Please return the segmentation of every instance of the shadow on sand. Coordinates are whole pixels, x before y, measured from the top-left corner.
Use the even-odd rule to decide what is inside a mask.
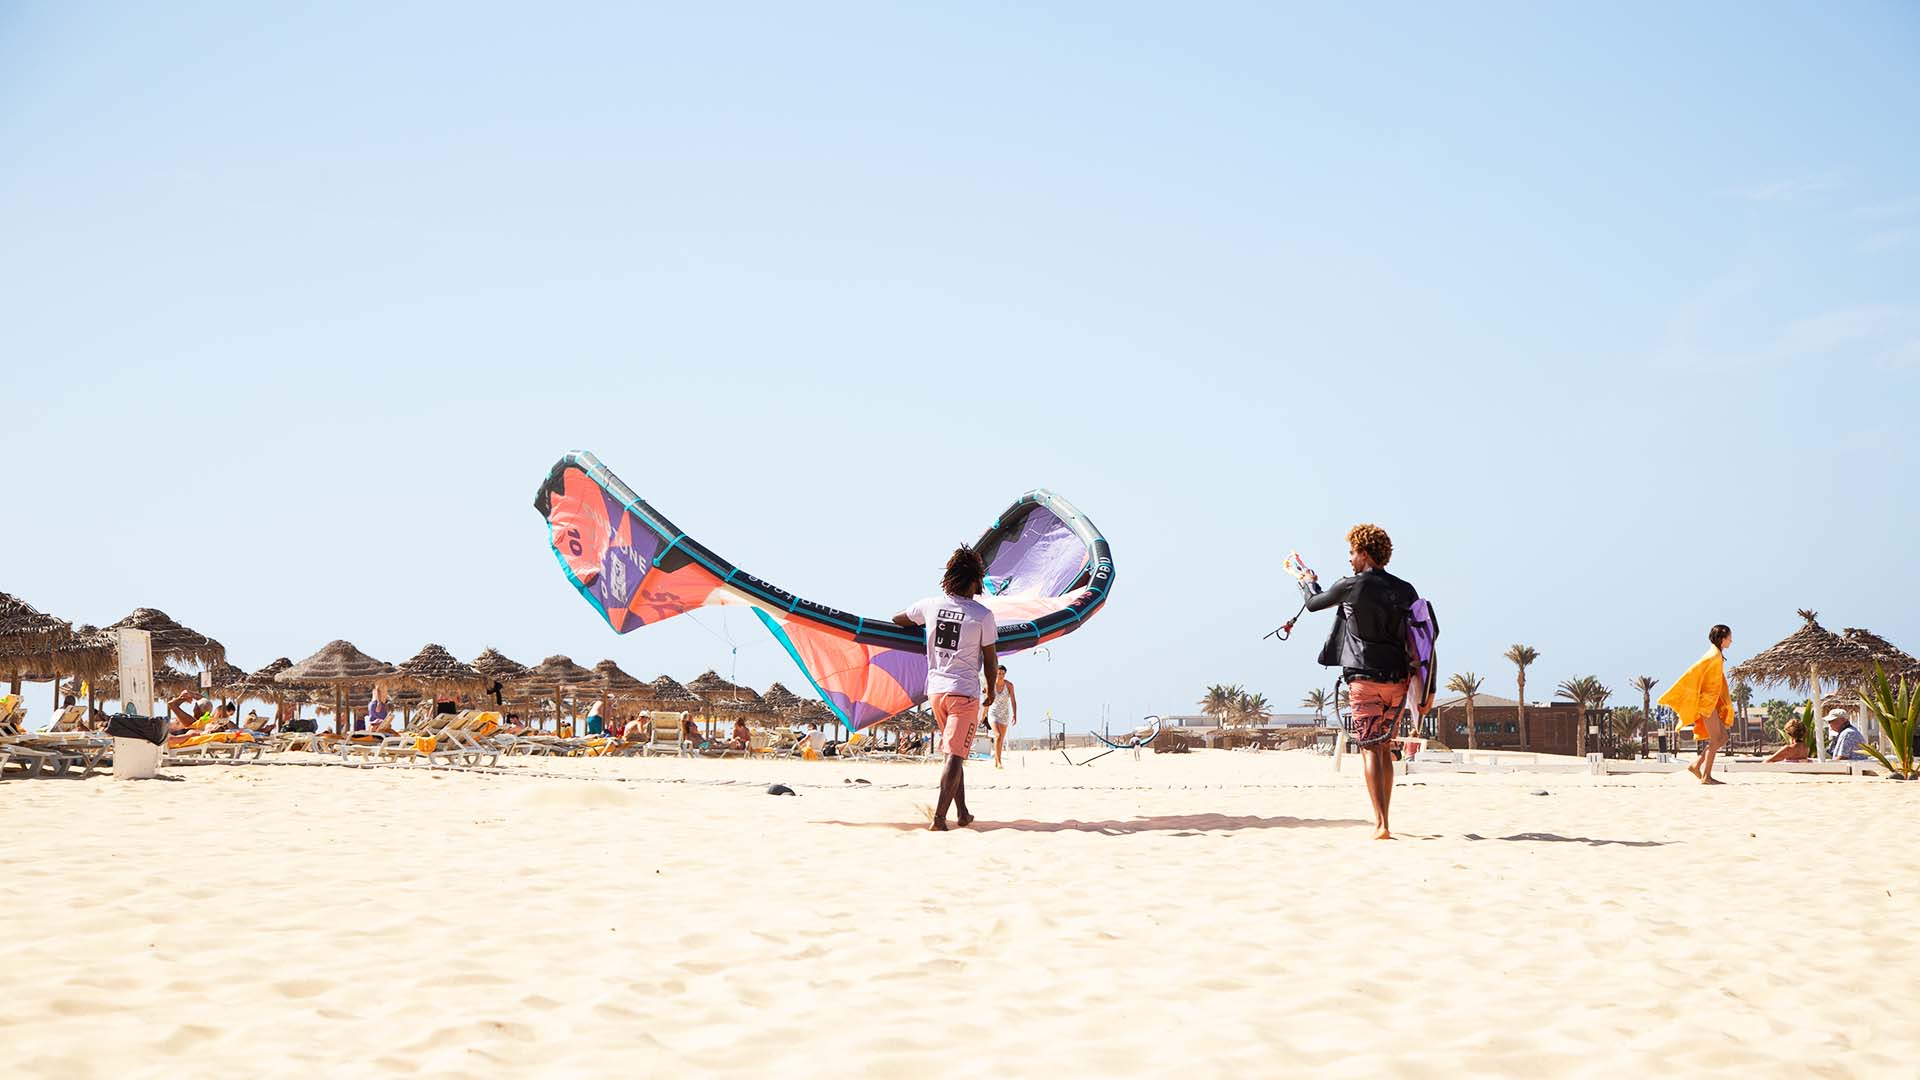
[[[1495,838],[1504,841],[1531,842],[1555,842],[1584,844],[1590,846],[1610,846],[1651,847],[1668,846],[1673,841],[1631,840],[1611,840],[1586,837],[1570,837],[1551,833],[1531,832]],[[1464,839],[1471,841],[1486,840],[1490,838],[1475,834],[1465,834]]]
[[[976,819],[967,829],[978,832],[1011,831],[1051,833],[1066,832],[1085,832],[1112,836],[1161,832],[1184,835],[1259,829],[1338,828],[1370,826],[1369,822],[1357,819],[1312,819],[1292,817],[1264,817],[1195,814],[1115,820],[1084,821],[1075,819],[1045,822],[1036,820],[996,821]],[[820,824],[908,831],[926,829],[926,823],[825,821]]]

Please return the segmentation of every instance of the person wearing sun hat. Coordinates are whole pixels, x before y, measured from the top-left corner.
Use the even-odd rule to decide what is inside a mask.
[[[1867,756],[1862,749],[1865,736],[1852,724],[1850,715],[1845,709],[1836,708],[1829,711],[1825,717],[1831,737],[1828,757],[1835,761],[1865,760]]]

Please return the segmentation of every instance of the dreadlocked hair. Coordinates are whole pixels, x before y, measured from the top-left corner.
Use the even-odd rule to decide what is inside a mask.
[[[942,588],[949,595],[964,597],[973,597],[984,591],[985,564],[978,552],[967,546],[961,546],[955,550],[947,562],[942,579]]]

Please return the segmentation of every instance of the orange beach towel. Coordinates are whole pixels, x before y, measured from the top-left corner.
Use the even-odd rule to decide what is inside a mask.
[[[1706,737],[1709,719],[1718,718],[1723,726],[1731,727],[1734,719],[1731,697],[1725,675],[1723,654],[1716,647],[1691,666],[1659,699],[1657,703],[1674,709],[1682,726],[1693,726],[1697,737]]]

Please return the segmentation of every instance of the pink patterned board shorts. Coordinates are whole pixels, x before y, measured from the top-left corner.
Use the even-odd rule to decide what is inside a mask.
[[[1364,747],[1380,744],[1392,737],[1406,700],[1407,684],[1352,680],[1347,684],[1352,720],[1352,736],[1355,744]]]
[[[942,734],[941,746],[947,754],[965,759],[970,755],[980,719],[980,699],[957,694],[938,694],[932,700],[935,723],[941,726]]]

